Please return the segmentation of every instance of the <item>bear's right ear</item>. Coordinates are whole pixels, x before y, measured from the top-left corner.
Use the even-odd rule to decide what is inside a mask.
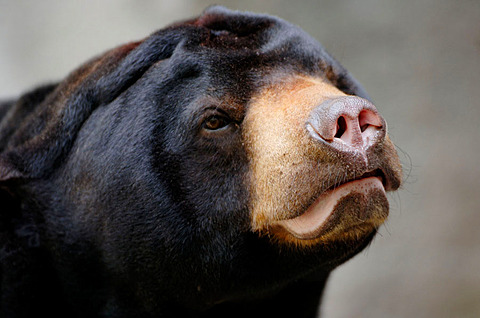
[[[14,179],[21,179],[25,177],[25,175],[15,168],[9,161],[5,160],[1,154],[0,156],[0,184],[5,181],[6,181]]]
[[[0,182],[15,179],[24,178],[25,176],[14,163],[17,161],[15,157],[8,158],[8,151],[7,151],[12,140],[12,136],[19,130],[21,125],[28,120],[25,118],[34,111],[45,99],[48,95],[54,91],[58,84],[54,83],[41,86],[23,95],[19,99],[14,99],[0,103]]]

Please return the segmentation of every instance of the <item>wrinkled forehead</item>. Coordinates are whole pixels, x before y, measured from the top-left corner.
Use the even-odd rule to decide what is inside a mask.
[[[274,17],[245,13],[237,13],[229,11],[207,12],[195,20],[187,22],[184,24],[196,27],[195,31],[190,34],[189,39],[184,42],[183,49],[192,53],[200,55],[216,69],[221,67],[225,71],[235,72],[240,71],[266,71],[278,67],[295,69],[299,72],[318,73],[325,66],[334,64],[333,59],[328,55],[320,44],[301,29],[283,20]]]
[[[281,19],[270,16],[232,11],[216,6],[207,10],[198,18],[171,27],[186,28],[185,37],[175,51],[172,57],[181,64],[189,63],[205,72],[214,87],[221,87],[234,90],[234,95],[247,99],[252,92],[267,83],[272,79],[276,80],[279,74],[299,74],[323,79],[346,93],[367,97],[360,85],[347,72],[342,66],[327,53],[320,43],[298,27]]]

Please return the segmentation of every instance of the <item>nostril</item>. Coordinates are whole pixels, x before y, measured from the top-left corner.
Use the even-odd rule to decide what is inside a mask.
[[[346,132],[347,126],[345,118],[342,116],[337,119],[336,129],[335,138],[341,138],[344,133]]]
[[[382,128],[382,123],[380,117],[371,111],[369,110],[364,110],[359,113],[358,119],[361,132],[363,133],[368,127],[373,126],[378,128]]]

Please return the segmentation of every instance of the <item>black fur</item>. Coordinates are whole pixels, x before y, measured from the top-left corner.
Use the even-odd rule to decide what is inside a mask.
[[[275,72],[294,72],[323,77],[347,93],[367,97],[361,87],[320,45],[297,27],[274,17],[229,11],[218,6],[207,10],[200,18],[176,24],[154,33],[144,41],[116,49],[87,63],[61,83],[40,88],[0,108],[0,296],[0,317],[60,316],[65,317],[236,317],[277,316],[314,317],[329,271],[367,245],[371,237],[355,247],[333,246],[328,250],[314,249],[301,251],[277,246],[249,230],[249,193],[244,181],[249,177],[247,155],[242,146],[241,125],[248,101],[262,86],[265,79]],[[220,108],[228,111],[234,122],[222,138],[207,136],[202,129],[203,119]]]

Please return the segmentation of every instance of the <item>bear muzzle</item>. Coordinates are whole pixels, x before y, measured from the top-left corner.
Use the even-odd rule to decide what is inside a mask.
[[[386,192],[396,190],[401,184],[401,167],[393,144],[388,137],[386,122],[371,102],[360,97],[347,95],[324,81],[310,78],[298,78],[271,86],[253,100],[245,120],[247,149],[251,160],[252,178],[250,182],[252,227],[254,231],[265,234],[279,242],[297,245],[314,245],[341,240],[358,240],[374,232],[387,219],[389,207]]]

